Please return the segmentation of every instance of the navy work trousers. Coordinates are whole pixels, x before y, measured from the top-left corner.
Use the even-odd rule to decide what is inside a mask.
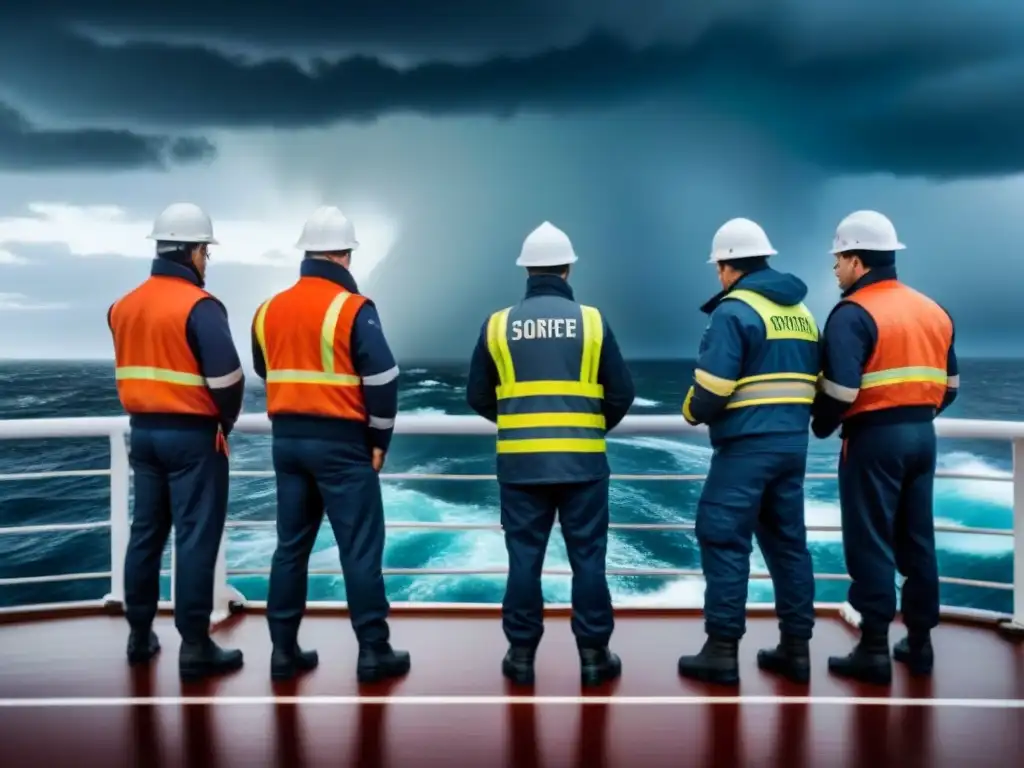
[[[155,619],[159,596],[159,574],[163,552],[173,524],[176,564],[174,579],[175,624],[184,642],[199,642],[208,636],[213,603],[214,572],[227,514],[229,479],[228,456],[217,448],[217,432],[213,429],[131,429],[129,463],[134,473],[134,507],[125,565],[125,606],[128,622],[134,629],[147,630]]]
[[[338,546],[351,622],[360,646],[375,646],[389,641],[388,613],[389,609],[382,572],[385,538],[384,515],[379,476],[372,467],[367,446],[335,440],[275,437],[272,449],[277,488],[277,547],[272,560],[267,611],[270,634],[274,646],[290,650],[297,642],[298,631],[306,606],[309,559],[325,513],[332,528]]]
[[[936,626],[939,619],[939,587],[933,515],[933,496],[937,449],[934,425],[929,422],[870,426],[861,428],[843,442],[838,469],[844,552],[848,572],[852,579],[847,600],[861,614],[864,630],[885,633],[896,614],[896,570],[906,578],[902,591],[901,606],[904,624],[911,630],[926,631]]]
[[[807,458],[806,451],[789,447],[772,452],[772,439],[764,437],[728,443],[715,450],[698,506],[695,525],[705,580],[705,630],[708,635],[730,639],[741,639],[746,629],[746,608],[753,538],[755,534],[772,579],[781,631],[796,638],[809,639],[813,632],[815,588],[812,563],[808,548],[804,513],[804,480]]]
[[[509,560],[509,572],[503,604],[503,628],[510,645],[536,648],[543,634],[543,600],[541,574],[549,539],[557,513],[565,543],[572,574],[572,613],[571,627],[579,647],[602,648],[608,644],[614,628],[611,599],[606,576],[606,562],[609,516],[609,481],[605,479],[582,483],[527,485],[500,484],[501,519]]]

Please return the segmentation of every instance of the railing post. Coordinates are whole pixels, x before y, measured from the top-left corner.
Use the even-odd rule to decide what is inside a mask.
[[[215,565],[214,578],[213,613],[211,617],[211,623],[216,624],[225,620],[231,613],[231,595],[227,579],[226,549],[227,545],[227,530],[222,536]]]
[[[1013,544],[1013,597],[1012,618],[1000,625],[1004,633],[1019,638],[1024,638],[1024,439],[1015,439],[1012,444],[1013,470],[1013,529],[1014,533]]]
[[[111,568],[111,589],[104,599],[105,606],[124,609],[124,567],[130,531],[130,471],[125,432],[116,429],[109,434],[110,458],[110,516]]]

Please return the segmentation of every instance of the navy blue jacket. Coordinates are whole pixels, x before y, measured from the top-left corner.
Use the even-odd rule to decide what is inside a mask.
[[[619,424],[628,411],[635,397],[635,391],[631,375],[625,363],[614,335],[606,320],[602,315],[603,339],[597,374],[597,383],[603,387],[604,395],[599,407],[605,418],[605,430],[609,431]],[[487,321],[484,321],[472,355],[467,385],[467,402],[475,412],[492,422],[497,422],[498,404],[496,389],[501,381],[487,344]],[[601,453],[602,470],[592,472],[593,467],[583,468],[579,461],[564,461],[566,476],[558,479],[540,467],[541,463],[523,454],[505,465],[522,464],[521,470],[512,471],[513,478],[506,472],[500,472],[502,482],[580,482],[595,479],[602,474],[607,475],[607,461]],[[535,275],[528,278],[524,300],[546,297],[555,297],[575,302],[574,294],[568,283],[560,277],[552,275]],[[583,477],[580,472],[589,476]]]
[[[843,417],[854,401],[859,390],[864,367],[872,354],[878,337],[877,327],[868,312],[860,305],[849,302],[840,302],[830,314],[823,333],[821,362],[822,376],[822,390],[818,393],[813,408],[812,430],[817,437],[824,438],[832,434],[843,421]],[[930,421],[937,415],[933,408],[922,406],[911,406],[860,413],[845,422],[843,431],[844,435],[858,427],[873,424]],[[958,365],[953,343],[951,344],[947,360],[947,392],[938,412],[944,411],[957,397],[959,385]],[[884,280],[897,279],[896,267],[873,268],[841,295],[846,298],[862,287]]]
[[[272,417],[273,435],[280,437],[331,439],[368,443],[372,447],[388,451],[392,437],[398,408],[399,369],[385,336],[377,308],[368,300],[360,309],[354,319],[350,344],[354,369],[361,378],[364,400],[368,416],[368,423],[311,415],[281,414]],[[307,258],[301,263],[300,274],[304,277],[317,277],[331,281],[353,294],[359,293],[355,279],[345,267],[327,260]],[[255,372],[261,379],[266,380],[266,362],[256,334],[254,318],[251,334],[252,352]]]
[[[207,379],[207,388],[219,411],[219,422],[226,435],[230,433],[241,411],[245,386],[244,375],[236,348],[231,335],[226,309],[217,299],[203,298],[192,308],[186,323],[186,337],[188,345],[198,363],[200,372]],[[209,420],[205,417],[177,414],[138,414],[131,417],[132,428],[174,428],[206,425]],[[152,263],[151,275],[180,278],[201,287],[203,283],[195,272],[187,266],[157,257]],[[113,304],[107,314],[107,323],[110,328]]]
[[[718,294],[700,308],[711,317],[701,340],[692,386],[683,405],[683,416],[691,424],[708,423],[711,443],[716,447],[734,439],[773,434],[780,447],[787,439],[797,447],[806,444],[811,402],[818,371],[817,329],[812,318],[794,321],[802,338],[769,339],[766,321],[750,304],[729,296],[735,291],[749,291],[783,307],[797,307],[807,295],[807,287],[798,277],[766,267],[743,275],[734,285]],[[780,389],[779,393],[762,396],[793,396],[805,398],[805,403],[772,403],[726,408],[726,404],[747,400],[756,404],[758,391],[767,388]],[[780,373],[796,374],[791,379],[770,379],[746,389],[747,378]],[[781,324],[784,319],[772,317]]]

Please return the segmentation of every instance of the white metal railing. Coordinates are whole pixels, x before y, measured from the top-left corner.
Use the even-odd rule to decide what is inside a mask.
[[[75,438],[107,438],[111,451],[110,469],[56,471],[0,474],[0,481],[108,476],[110,480],[110,519],[105,521],[0,527],[0,535],[17,535],[110,528],[111,571],[0,579],[0,586],[111,579],[111,591],[102,602],[119,606],[123,601],[124,560],[130,525],[130,474],[126,438],[129,427],[127,417],[87,417],[83,418],[0,420],[0,440]],[[936,424],[940,438],[1007,440],[1013,445],[1013,472],[998,477],[960,472],[938,472],[941,478],[1013,482],[1013,530],[947,525],[936,526],[936,532],[1013,537],[1014,543],[1013,582],[1005,583],[942,576],[944,583],[1014,592],[1012,614],[1000,617],[1011,630],[1024,632],[1024,422],[953,419],[937,419]],[[447,436],[494,435],[494,425],[476,416],[427,415],[400,415],[395,428],[398,434]],[[613,435],[679,435],[706,432],[705,427],[692,427],[676,416],[627,416]],[[215,585],[215,621],[227,616],[233,604],[243,604],[246,600],[228,581],[229,576],[269,574],[269,568],[228,570],[225,556],[226,534],[218,555]],[[420,522],[387,522],[388,529],[465,531],[469,530],[501,530],[499,523]],[[384,575],[500,575],[508,570],[503,568],[387,568]],[[495,481],[494,474],[460,475],[405,473],[381,473],[384,480],[441,480],[461,482]],[[650,568],[646,569],[609,569],[609,575],[661,577],[701,577],[699,569]],[[612,479],[639,482],[702,481],[706,474],[618,474]],[[613,530],[683,531],[694,529],[693,523],[611,523]],[[265,414],[241,416],[235,430],[241,434],[270,434],[270,423]],[[274,521],[228,521],[229,528],[273,527]],[[234,470],[232,476],[273,477],[272,471]],[[846,573],[815,573],[817,580],[848,580]],[[808,531],[840,531],[838,526],[810,525]],[[833,479],[835,473],[808,473],[807,479]],[[17,606],[0,612],[43,607],[48,609],[72,603],[41,606]],[[310,574],[341,574],[340,568],[310,570]],[[545,569],[546,575],[570,575],[568,569]],[[754,572],[751,579],[768,579],[768,573]],[[845,614],[850,621],[858,620],[847,604]]]

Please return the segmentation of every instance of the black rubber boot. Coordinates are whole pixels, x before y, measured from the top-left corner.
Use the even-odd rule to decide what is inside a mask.
[[[179,654],[179,676],[182,681],[195,681],[208,677],[221,675],[236,671],[243,666],[243,652],[236,649],[224,649],[217,645],[212,639],[207,637],[199,642],[183,640]]]
[[[519,685],[533,685],[535,680],[535,673],[534,666],[536,649],[528,646],[510,646],[502,662],[502,674],[511,681]]]
[[[809,644],[808,640],[782,634],[779,645],[775,648],[759,650],[757,656],[758,667],[762,670],[780,675],[793,682],[801,684],[808,684],[810,677],[810,663]]]
[[[133,630],[130,633],[127,645],[127,657],[130,665],[138,665],[148,663],[159,652],[160,648],[158,637],[151,629],[143,630]]]
[[[680,676],[701,681],[723,685],[739,685],[738,660],[738,640],[709,636],[698,655],[680,657],[678,663],[678,672]]]
[[[897,661],[906,665],[912,676],[926,676],[931,675],[934,665],[934,652],[929,633],[910,632],[907,637],[897,643],[893,649],[893,658]]]
[[[291,679],[301,673],[307,672],[316,668],[319,662],[318,653],[314,650],[304,650],[296,644],[293,648],[287,650],[276,647],[272,650],[271,661],[271,679],[277,681],[283,681]]]
[[[357,664],[357,680],[361,683],[371,683],[393,678],[401,677],[407,674],[412,666],[409,652],[393,649],[388,642],[374,646],[360,646]]]
[[[887,685],[891,684],[892,668],[887,633],[862,632],[861,639],[849,655],[840,657],[829,657],[828,662],[829,671],[838,676],[870,684]]]
[[[606,646],[601,648],[578,648],[581,668],[581,685],[585,687],[594,687],[615,679],[621,675],[621,659]]]

